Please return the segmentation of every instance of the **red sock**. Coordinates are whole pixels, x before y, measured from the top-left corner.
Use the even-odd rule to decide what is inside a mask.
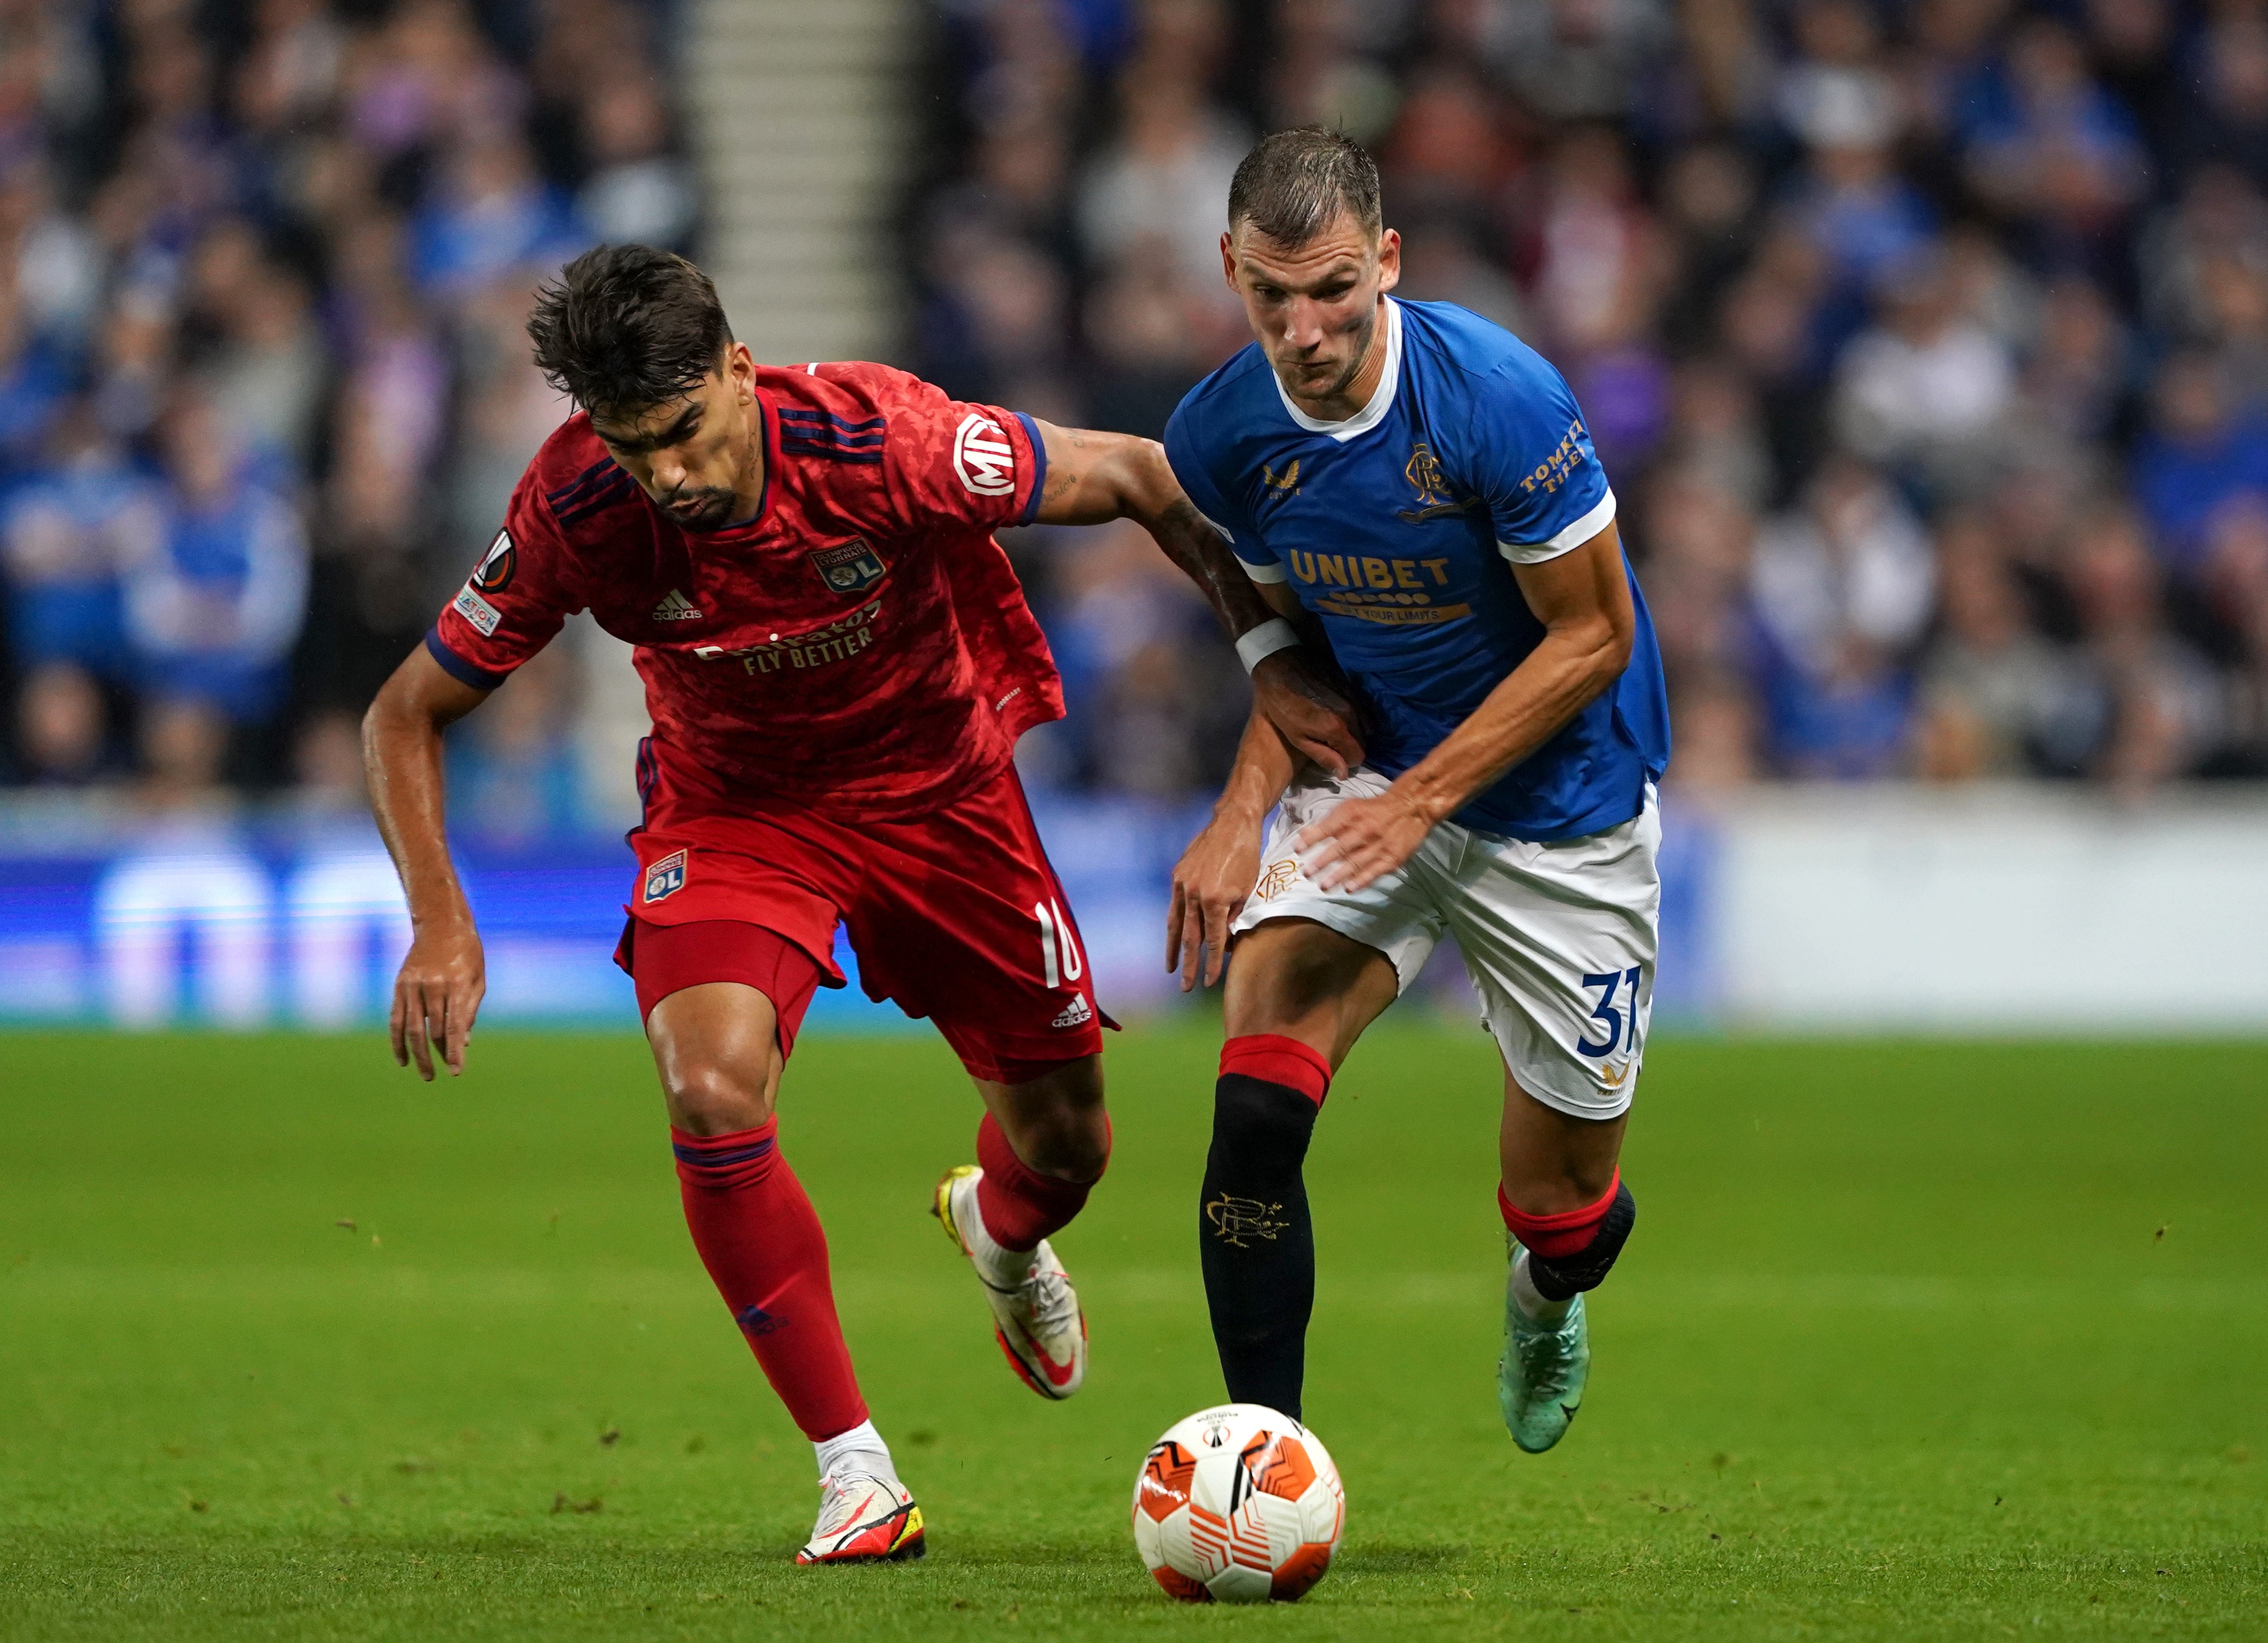
[[[1595,1204],[1572,1211],[1547,1215],[1530,1214],[1513,1204],[1500,1183],[1498,1195],[1500,1212],[1509,1230],[1533,1255],[1550,1259],[1575,1255],[1590,1244],[1614,1204],[1619,1185],[1618,1168],[1603,1195]]]
[[[1220,1077],[1241,1076],[1288,1087],[1306,1095],[1319,1109],[1324,1102],[1332,1077],[1331,1065],[1323,1054],[1299,1040],[1278,1035],[1248,1035],[1229,1039],[1224,1043],[1219,1068]]]
[[[1084,1205],[1094,1183],[1076,1183],[1039,1175],[1020,1161],[990,1111],[981,1120],[977,1136],[977,1155],[983,1173],[977,1185],[978,1205],[987,1233],[1004,1249],[1026,1252],[1071,1220]]]
[[[825,1236],[810,1200],[776,1146],[776,1118],[755,1129],[703,1138],[671,1129],[685,1213],[696,1249],[774,1389],[805,1435],[819,1442],[857,1426],[867,1418],[831,1295]]]

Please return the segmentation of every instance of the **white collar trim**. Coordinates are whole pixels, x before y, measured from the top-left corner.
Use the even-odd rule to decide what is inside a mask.
[[[1270,374],[1286,412],[1299,427],[1309,432],[1327,435],[1339,443],[1351,441],[1378,425],[1390,410],[1398,387],[1403,352],[1402,318],[1398,303],[1389,297],[1384,298],[1386,307],[1387,350],[1380,382],[1366,406],[1351,417],[1336,421],[1316,419],[1299,409],[1271,369]]]

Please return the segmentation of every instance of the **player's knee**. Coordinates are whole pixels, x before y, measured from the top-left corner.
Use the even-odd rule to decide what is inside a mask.
[[[770,1067],[740,1065],[707,1058],[687,1058],[668,1068],[665,1074],[665,1092],[672,1124],[695,1136],[727,1134],[760,1126],[771,1117],[775,1101]]]
[[[1093,1183],[1105,1172],[1111,1149],[1111,1128],[1104,1105],[1099,1055],[1056,1063],[1003,1063],[1001,1080],[1009,1086],[1005,1099],[994,1107],[994,1115],[1018,1160],[1036,1174],[1071,1183]]]
[[[1066,1101],[1027,1116],[1010,1139],[1019,1159],[1035,1173],[1067,1182],[1092,1183],[1102,1175],[1109,1158],[1111,1141],[1108,1117],[1100,1106],[1075,1106]]]
[[[1611,1271],[1635,1226],[1635,1199],[1628,1186],[1617,1178],[1611,1197],[1603,1202],[1595,1219],[1586,1227],[1577,1214],[1528,1218],[1506,1201],[1507,1222],[1528,1250],[1529,1275],[1538,1292],[1551,1300],[1563,1300],[1598,1286]]]

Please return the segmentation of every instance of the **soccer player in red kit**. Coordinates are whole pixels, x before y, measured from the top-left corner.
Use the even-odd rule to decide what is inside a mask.
[[[1071,911],[1042,846],[1011,761],[1017,735],[1064,712],[1054,665],[992,529],[1034,520],[1073,524],[1134,517],[1200,585],[1234,635],[1271,617],[1148,440],[1054,428],[867,363],[761,367],[731,335],[710,280],[682,259],[636,246],[589,252],[541,293],[528,325],[539,366],[582,408],[548,438],[513,493],[503,527],[427,637],[381,690],[365,720],[366,760],[377,818],[402,876],[416,935],[397,981],[391,1028],[396,1062],[459,1071],[484,987],[482,947],[445,844],[440,735],[584,609],[633,646],[654,730],[638,753],[637,870],[616,961],[630,974],[664,1089],[685,1212],[695,1245],[770,1381],[818,1453],[822,1507],[800,1563],[919,1557],[923,1522],[862,1400],[833,1305],[822,1229],[779,1147],[773,1108],[783,1069],[814,989],[845,984],[831,957],[836,925],[845,925],[868,993],[935,1020],[983,1095],[976,1165],[947,1171],[935,1208],[981,1279],[1009,1363],[1042,1396],[1070,1396],[1086,1367],[1085,1320],[1048,1237],[1075,1216],[1108,1160],[1098,1006]],[[1282,649],[1253,667],[1257,700],[1320,763],[1350,769],[1359,756],[1336,696]]]

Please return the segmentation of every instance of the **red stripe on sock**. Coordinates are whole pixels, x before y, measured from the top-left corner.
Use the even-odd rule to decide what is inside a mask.
[[[1532,1215],[1513,1205],[1500,1183],[1498,1193],[1499,1209],[1506,1225],[1521,1243],[1534,1254],[1550,1259],[1575,1254],[1590,1243],[1615,1200],[1619,1186],[1618,1168],[1602,1197],[1594,1204],[1576,1210],[1545,1215]]]
[[[1319,1107],[1323,1103],[1333,1073],[1327,1057],[1295,1038],[1277,1035],[1247,1035],[1229,1039],[1224,1045],[1219,1065],[1220,1076],[1241,1075],[1294,1088]]]
[[[802,1432],[816,1441],[854,1427],[867,1418],[832,1298],[826,1241],[814,1208],[777,1146],[776,1119],[755,1129],[703,1138],[672,1128],[685,1214],[696,1249],[771,1384]]]
[[[995,1118],[988,1111],[981,1120],[977,1136],[977,1155],[983,1172],[977,1184],[978,1208],[987,1232],[1001,1248],[1026,1252],[1071,1221],[1082,1208],[1094,1182],[1078,1183],[1040,1175],[1018,1158]],[[1106,1124],[1106,1160],[1109,1132]]]

